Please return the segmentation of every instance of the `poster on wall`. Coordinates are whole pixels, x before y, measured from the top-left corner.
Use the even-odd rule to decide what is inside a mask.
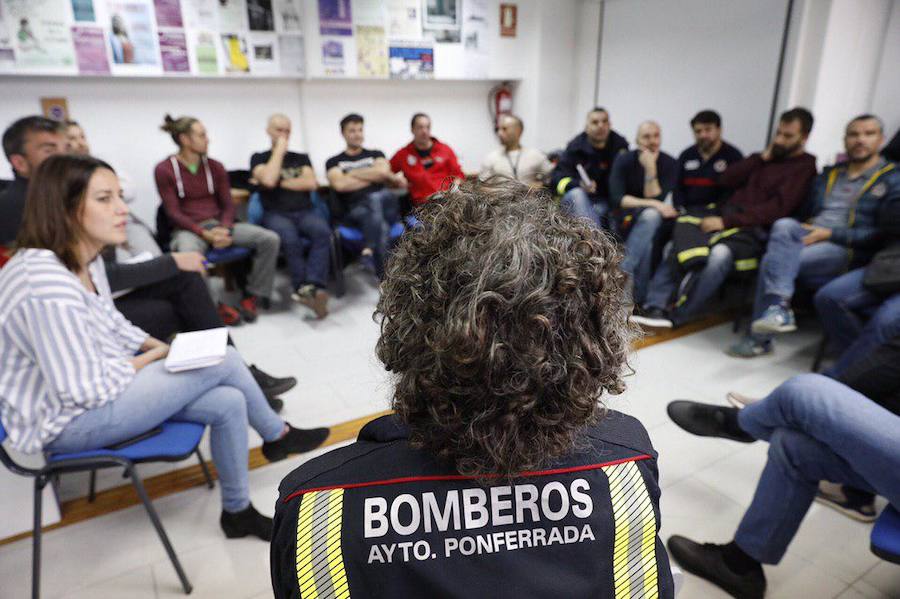
[[[272,0],[247,0],[247,4],[249,29],[253,31],[274,31],[275,24],[272,4]]]
[[[216,34],[210,31],[194,30],[188,30],[190,45],[189,59],[191,60],[192,68],[192,72],[201,75],[210,76],[219,74],[219,65],[217,47],[218,40]]]
[[[356,26],[356,41],[358,65],[358,77],[388,78],[389,72],[386,37],[384,27],[380,26],[366,26]]]
[[[388,30],[389,37],[403,39],[420,39],[421,33],[420,0],[388,0],[387,6],[388,10],[389,32]]]
[[[304,40],[302,36],[294,35],[279,35],[278,39],[281,73],[288,76],[299,77],[305,75],[305,55]]]
[[[72,26],[72,34],[79,74],[103,75],[111,73],[108,59],[106,42],[104,30],[100,27],[88,26]]]
[[[350,0],[318,0],[320,33],[322,35],[352,36],[352,21],[351,4]]]
[[[183,27],[183,23],[179,0],[154,0],[154,4],[158,27],[174,27],[178,28]]]
[[[302,32],[302,11],[301,0],[273,0],[273,6],[276,29],[281,32]]]
[[[325,76],[343,76],[345,73],[345,53],[344,42],[339,39],[323,39],[321,44],[322,54],[322,63]]]
[[[159,61],[153,11],[149,2],[137,0],[110,0],[107,5],[110,17],[110,27],[109,42],[114,63],[120,65],[158,65]]]
[[[280,73],[279,55],[277,41],[277,36],[273,33],[251,33],[249,40],[249,51],[251,66],[251,70],[254,75],[273,75]]]
[[[190,66],[188,55],[187,42],[185,34],[182,30],[161,30],[158,35],[159,37],[160,51],[162,60],[163,70],[168,73],[190,73]]]
[[[218,10],[218,29],[223,32],[237,32],[246,29],[245,22],[246,6],[244,0],[217,0]]]
[[[222,34],[220,37],[223,51],[225,68],[226,72],[231,73],[249,73],[250,69],[248,54],[248,45],[244,36],[236,34]]]
[[[74,71],[76,64],[70,28],[70,6],[67,0],[4,0],[4,12],[3,19],[6,24],[8,34],[12,40],[17,68],[37,68],[43,70],[59,70]]]
[[[92,22],[96,20],[93,3],[93,0],[71,0],[74,19],[77,21],[88,21]]]
[[[432,45],[425,41],[392,41],[389,50],[390,78],[395,79],[434,79],[434,50]]]
[[[353,21],[356,26],[375,26],[384,27],[385,15],[385,4],[384,0],[352,0],[352,11]]]
[[[423,27],[433,37],[436,42],[451,43],[460,43],[460,25],[459,0],[425,0],[424,6]]]
[[[15,54],[12,39],[4,15],[4,7],[2,2],[0,2],[0,72],[7,72],[13,70],[15,63]]]
[[[489,42],[487,18],[488,0],[467,0],[463,5],[462,31],[463,45],[465,53],[464,68],[465,77],[473,79],[484,79],[488,77],[489,67],[489,50],[487,46]]]
[[[216,29],[218,25],[218,19],[217,8],[218,0],[181,0],[181,6],[184,23],[186,28],[191,29],[203,30],[208,32]]]

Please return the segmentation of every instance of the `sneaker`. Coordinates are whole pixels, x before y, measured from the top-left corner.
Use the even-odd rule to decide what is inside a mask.
[[[732,407],[728,407],[683,400],[679,400],[668,403],[667,412],[670,418],[680,427],[693,435],[723,438],[746,443],[753,443],[755,439],[739,427],[737,419],[738,410]]]
[[[298,288],[291,296],[293,300],[312,309],[318,319],[323,319],[328,313],[327,307],[328,293],[312,284],[307,284]]]
[[[229,326],[236,326],[242,323],[241,313],[236,309],[221,302],[217,303],[217,311],[220,318],[224,325]]]
[[[874,522],[877,516],[875,508],[874,495],[848,486],[821,480],[815,500],[819,503],[835,510],[856,521],[867,523]]]
[[[272,397],[266,396],[266,399],[270,407],[276,414],[280,414],[284,406],[284,401],[276,397]]]
[[[262,452],[264,456],[270,462],[282,460],[291,455],[310,451],[322,445],[329,435],[330,431],[328,428],[298,429],[289,425],[288,432],[276,441],[264,442],[262,446]]]
[[[239,512],[231,512],[223,511],[220,517],[220,525],[227,538],[242,538],[248,536],[255,536],[267,542],[271,541],[273,526],[273,520],[259,513],[252,505]]]
[[[773,305],[768,307],[761,317],[753,322],[751,326],[751,332],[759,334],[778,334],[792,332],[797,330],[796,322],[793,311],[789,308],[778,305]]]
[[[668,314],[665,310],[658,308],[648,308],[641,314],[631,314],[630,321],[643,327],[653,329],[669,329],[673,328],[673,323]]]
[[[747,406],[761,401],[761,398],[753,398],[734,392],[728,392],[726,395],[726,400],[733,406],[738,409],[742,409]]]
[[[257,300],[256,296],[248,296],[241,300],[238,308],[242,317],[246,322],[251,323],[256,322],[258,314],[257,309]]]
[[[760,341],[750,336],[746,336],[739,341],[728,348],[725,353],[730,356],[741,358],[752,358],[770,354],[773,350],[773,346],[770,340],[764,341]]]
[[[249,369],[255,380],[267,397],[275,397],[287,392],[297,384],[297,379],[294,377],[286,377],[280,378],[272,376],[258,368],[254,364],[250,364]]]
[[[702,578],[718,586],[737,599],[761,599],[765,596],[766,580],[761,565],[756,562],[743,573],[729,567],[725,557],[725,546],[708,543],[700,544],[678,534],[669,538],[667,545],[669,553],[685,571]]]

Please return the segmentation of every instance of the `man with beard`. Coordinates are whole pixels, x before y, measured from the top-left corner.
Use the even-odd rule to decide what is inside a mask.
[[[492,176],[505,176],[517,180],[530,186],[540,186],[546,182],[550,172],[553,168],[546,155],[538,149],[521,146],[520,141],[524,128],[523,121],[517,116],[509,114],[501,116],[497,129],[497,135],[502,145],[488,154],[483,161],[479,175],[480,180],[486,180]]]
[[[673,192],[673,203],[676,208],[688,210],[692,208],[720,202],[727,198],[729,191],[718,184],[719,177],[729,166],[743,158],[742,152],[722,139],[721,117],[716,111],[706,109],[697,113],[690,121],[695,143],[683,151],[678,158],[679,170],[678,182]]]
[[[882,122],[874,115],[864,114],[851,119],[846,128],[844,142],[848,161],[827,169],[817,178],[813,193],[804,211],[805,222],[789,217],[779,219],[773,226],[760,267],[760,281],[757,288],[751,334],[727,350],[730,355],[749,358],[772,353],[772,335],[797,330],[790,304],[797,282],[813,292],[849,269],[866,264],[882,240],[876,216],[883,202],[900,196],[900,176],[893,163],[887,161],[878,153],[884,139]]]
[[[681,325],[699,313],[732,271],[749,271],[757,268],[768,230],[776,221],[793,213],[807,196],[810,185],[816,174],[815,157],[805,152],[805,144],[813,124],[812,113],[802,108],[794,108],[781,114],[775,137],[766,150],[735,163],[722,173],[718,184],[734,190],[727,202],[677,218],[670,253],[654,274],[642,313],[634,316],[634,321],[649,328],[670,328]]]

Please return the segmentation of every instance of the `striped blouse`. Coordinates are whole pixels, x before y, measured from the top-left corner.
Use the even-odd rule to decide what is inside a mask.
[[[54,440],[71,420],[88,410],[99,407],[117,398],[133,380],[136,372],[129,361],[149,336],[131,323],[114,307],[101,257],[89,264],[89,272],[97,290],[97,294],[90,293],[75,274],[69,271],[50,250],[26,249],[17,252],[0,272],[0,418],[13,448],[28,453],[35,453]]]

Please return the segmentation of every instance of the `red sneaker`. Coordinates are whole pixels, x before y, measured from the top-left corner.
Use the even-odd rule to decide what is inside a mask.
[[[238,309],[243,320],[249,323],[255,322],[257,319],[257,296],[248,296],[241,300],[239,304]]]
[[[220,318],[225,326],[236,326],[242,323],[241,315],[238,310],[221,302],[217,304],[217,311]]]

